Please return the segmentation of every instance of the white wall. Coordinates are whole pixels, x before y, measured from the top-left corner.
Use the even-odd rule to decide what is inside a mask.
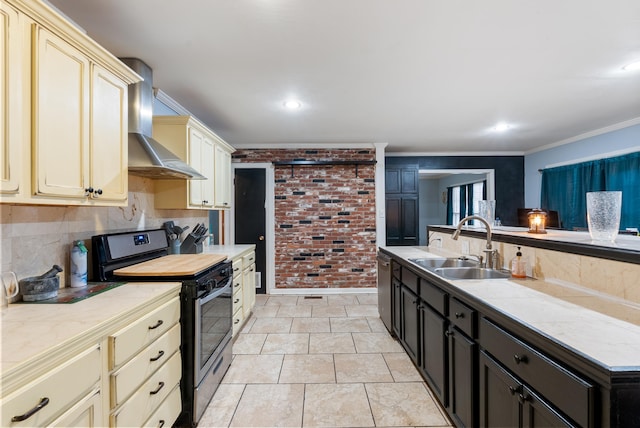
[[[539,170],[551,165],[562,163],[575,163],[592,159],[603,158],[620,153],[640,151],[640,119],[626,122],[630,125],[609,131],[604,130],[592,132],[590,136],[578,137],[573,141],[564,144],[558,143],[547,149],[526,154],[524,158],[525,168],[525,206],[532,208],[540,206],[541,176]]]

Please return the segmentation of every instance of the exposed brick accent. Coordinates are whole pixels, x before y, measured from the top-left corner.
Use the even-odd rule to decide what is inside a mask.
[[[376,286],[375,165],[359,165],[357,173],[354,165],[324,166],[276,166],[275,171],[275,267],[276,288],[352,288]],[[268,162],[292,160],[375,160],[375,150],[348,149],[308,150],[261,149],[257,150],[239,150],[233,154],[234,162]]]

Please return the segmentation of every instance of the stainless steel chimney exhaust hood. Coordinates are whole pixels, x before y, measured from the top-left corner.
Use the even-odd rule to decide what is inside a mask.
[[[120,58],[121,61],[142,77],[143,81],[128,86],[128,126],[129,130],[128,141],[128,169],[131,174],[160,179],[208,179],[197,171],[150,136],[152,131],[153,92],[152,83],[152,71],[150,67],[138,58]]]

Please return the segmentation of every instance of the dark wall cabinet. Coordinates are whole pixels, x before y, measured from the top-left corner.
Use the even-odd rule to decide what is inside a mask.
[[[466,296],[453,286],[399,258],[394,258],[391,310],[395,333],[406,351],[457,427],[578,427],[589,428],[639,426],[637,408],[640,404],[639,377],[636,372],[626,376],[609,373],[609,383],[603,385],[593,380],[593,376],[601,382],[607,377],[578,359],[570,357],[572,351],[541,340],[534,332],[529,333],[517,320],[511,320]]]
[[[400,167],[387,167],[385,170],[385,177],[386,233],[386,245],[396,246],[411,245],[418,245],[418,237],[419,207],[418,188],[419,178],[417,165],[408,165]]]

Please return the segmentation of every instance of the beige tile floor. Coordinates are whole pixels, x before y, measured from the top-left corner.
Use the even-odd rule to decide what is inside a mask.
[[[318,299],[309,299],[302,296],[258,296],[253,314],[242,329],[233,346],[234,360],[198,426],[207,427],[452,427],[450,422],[399,343],[390,336],[378,316],[376,294],[325,295]]]

